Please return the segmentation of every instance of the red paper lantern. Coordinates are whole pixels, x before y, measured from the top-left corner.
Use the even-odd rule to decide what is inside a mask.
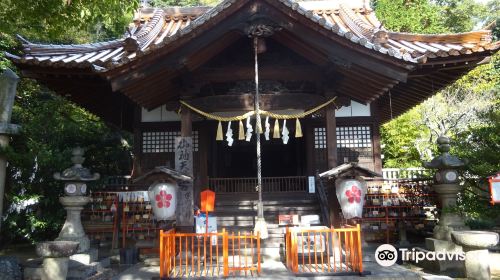
[[[214,211],[215,201],[215,192],[212,191],[207,189],[207,190],[201,192],[201,212],[212,212]]]

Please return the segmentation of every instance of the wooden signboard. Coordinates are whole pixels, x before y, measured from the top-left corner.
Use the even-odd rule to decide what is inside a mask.
[[[489,178],[489,182],[491,197],[491,204],[495,205],[494,204],[496,203],[499,204],[500,202],[500,173],[498,173],[498,174]]]
[[[299,219],[298,215],[278,215],[279,225],[298,225],[299,223]]]
[[[193,226],[193,181],[183,181],[178,183],[179,188],[176,214],[177,226]],[[175,142],[175,170],[181,173],[193,177],[193,142],[192,137],[176,137]]]

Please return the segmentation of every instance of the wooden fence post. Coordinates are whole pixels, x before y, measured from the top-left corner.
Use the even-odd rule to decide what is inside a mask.
[[[163,240],[164,242],[163,234],[163,230],[160,230],[160,278],[163,279],[164,275],[164,270],[165,254]]]
[[[229,275],[228,255],[228,233],[227,233],[224,228],[222,232],[223,234],[223,269],[224,277],[228,277]]]
[[[358,248],[359,268],[359,272],[362,273],[363,271],[363,264],[362,249],[361,234],[361,230],[359,222],[357,225],[357,238],[358,236],[357,244]]]
[[[260,231],[258,231],[257,234],[257,252],[258,256],[257,269],[258,274],[262,273],[261,272],[261,249],[260,244],[261,240],[260,235]]]
[[[290,247],[289,245],[290,250],[290,254],[291,258],[290,263],[290,268],[293,273],[298,273],[298,254],[297,239],[296,232],[295,232],[292,230],[291,229],[289,233],[290,235]]]

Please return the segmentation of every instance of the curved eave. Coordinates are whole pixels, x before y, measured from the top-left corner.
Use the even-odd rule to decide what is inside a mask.
[[[34,44],[22,39],[25,53],[17,62],[21,64],[41,65],[49,67],[78,68],[89,68],[97,72],[105,72],[123,66],[144,56],[158,51],[183,38],[193,36],[205,27],[219,21],[220,16],[225,10],[229,9],[237,3],[241,4],[250,0],[225,0],[213,8],[199,7],[190,10],[177,8],[155,9],[144,9],[131,27],[128,35],[123,38],[105,42],[76,45],[64,45]],[[489,31],[478,31],[458,34],[426,35],[391,32],[381,29],[379,21],[363,1],[359,2],[360,7],[354,7],[345,3],[341,3],[332,8],[327,5],[328,1],[314,1],[310,3],[323,2],[314,6],[307,2],[302,3],[289,0],[279,0],[281,6],[296,12],[334,34],[352,43],[357,44],[377,53],[410,63],[422,63],[433,58],[475,53],[487,50],[498,49],[498,44],[491,42],[491,35]],[[320,7],[322,5],[331,9],[313,10],[307,9]]]

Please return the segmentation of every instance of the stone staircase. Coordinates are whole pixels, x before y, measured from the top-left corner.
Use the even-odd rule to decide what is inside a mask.
[[[285,214],[309,215],[315,214],[320,216],[320,206],[316,195],[302,192],[285,192],[281,193],[263,193],[264,211],[264,215],[268,226],[269,238],[261,241],[262,254],[273,259],[279,259],[280,253],[282,254],[284,246],[284,235],[286,227],[278,225],[278,215]],[[247,194],[235,193],[233,194],[217,194],[216,199],[215,215],[217,216],[217,224],[219,233],[224,228],[229,232],[241,233],[253,231],[257,212],[258,197],[257,194]]]

